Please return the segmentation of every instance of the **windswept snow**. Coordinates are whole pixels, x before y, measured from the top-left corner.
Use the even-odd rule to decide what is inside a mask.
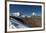
[[[16,20],[12,18],[11,17],[10,24],[9,26],[11,26],[9,27],[13,29],[18,28],[29,28],[23,24],[19,21]]]

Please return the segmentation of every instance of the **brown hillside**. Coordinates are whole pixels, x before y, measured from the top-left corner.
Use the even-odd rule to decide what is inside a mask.
[[[35,16],[37,17],[33,17],[27,18],[28,17],[22,18],[24,22],[24,24],[25,24],[30,27],[32,26],[33,27],[41,27],[41,17],[39,16]]]

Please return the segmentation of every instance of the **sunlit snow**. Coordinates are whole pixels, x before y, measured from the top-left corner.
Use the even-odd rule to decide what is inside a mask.
[[[10,28],[16,29],[14,28],[27,28],[27,26],[26,26],[19,21],[15,20],[16,19],[11,18],[10,22],[10,26],[9,24]]]

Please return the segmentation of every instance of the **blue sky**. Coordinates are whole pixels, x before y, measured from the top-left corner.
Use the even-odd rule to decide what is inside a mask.
[[[22,5],[14,4],[10,4],[10,11],[9,9],[10,13],[20,12],[27,16],[31,16],[33,11],[34,13],[35,11],[36,15],[41,15],[42,11],[42,7],[37,5]]]

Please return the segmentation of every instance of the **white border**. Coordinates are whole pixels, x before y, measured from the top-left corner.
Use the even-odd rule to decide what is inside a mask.
[[[30,30],[39,30],[44,28],[44,17],[43,19],[44,15],[44,5],[39,3],[28,3],[16,2],[7,2],[7,31],[19,31]],[[18,29],[9,29],[9,4],[15,4],[26,5],[38,5],[42,6],[42,27],[36,28],[26,28],[22,29],[24,28]]]

